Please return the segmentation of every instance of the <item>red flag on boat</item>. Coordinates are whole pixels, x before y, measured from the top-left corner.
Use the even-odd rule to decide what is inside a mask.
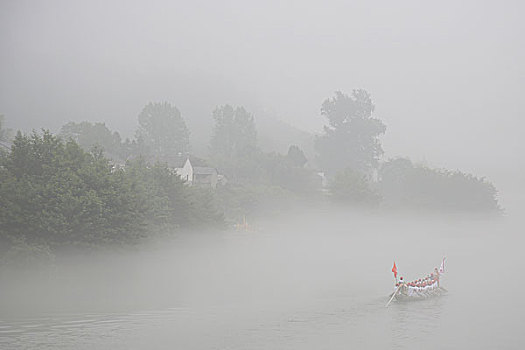
[[[394,277],[397,278],[397,268],[394,260],[394,266],[393,264],[392,272],[394,273]]]
[[[442,274],[445,272],[445,263],[446,257],[444,257],[441,264],[439,269],[439,273]]]

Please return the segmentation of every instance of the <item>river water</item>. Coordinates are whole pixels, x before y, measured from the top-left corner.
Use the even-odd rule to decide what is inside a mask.
[[[4,277],[0,305],[0,349],[382,349],[395,348],[422,349],[519,349],[525,347],[525,283],[523,277],[524,260],[522,230],[519,220],[507,217],[495,220],[448,218],[427,218],[387,217],[370,214],[357,215],[327,210],[312,211],[273,222],[261,223],[253,232],[202,233],[182,236],[169,243],[148,247],[147,251],[72,260],[50,272],[11,279]],[[440,298],[408,303],[393,302],[389,307],[384,307],[393,288],[392,261],[396,261],[400,274],[409,280],[430,272],[439,264],[443,256],[447,257],[446,273],[441,281],[450,293]]]

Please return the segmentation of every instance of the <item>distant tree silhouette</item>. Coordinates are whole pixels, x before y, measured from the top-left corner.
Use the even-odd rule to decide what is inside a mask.
[[[66,139],[66,140],[70,138],[77,142],[84,150],[89,150],[96,146],[101,147],[110,158],[123,158],[123,147],[121,138],[119,132],[111,132],[104,123],[93,123],[85,121],[79,123],[71,122],[68,123],[63,126],[60,131],[60,136]]]
[[[374,106],[369,93],[364,90],[354,90],[350,96],[338,91],[334,97],[324,101],[321,108],[321,114],[328,119],[328,124],[324,128],[324,135],[317,138],[315,145],[318,155],[318,163],[325,172],[332,175],[340,170],[349,168],[368,175],[378,164],[378,157],[384,154],[378,137],[385,132],[386,127],[381,120],[372,117]]]
[[[493,184],[484,179],[458,171],[441,170],[415,165],[407,158],[396,158],[383,164],[380,170],[380,190],[383,197],[385,206],[392,208],[413,208],[421,210],[488,212],[499,212],[500,208],[497,199],[497,191]]]
[[[372,189],[366,175],[351,169],[346,169],[337,173],[336,174],[331,182],[330,187],[331,197],[334,202],[359,206],[367,206],[379,204],[380,198],[377,192]]]
[[[150,103],[145,106],[138,117],[139,127],[137,131],[137,142],[143,145],[143,151],[147,151],[156,160],[163,161],[167,161],[174,158],[179,154],[186,154],[189,150],[189,131],[178,108],[166,102],[161,103]]]
[[[234,108],[228,104],[215,109],[213,112],[213,118],[215,123],[210,143],[210,155],[213,163],[220,168],[231,179],[242,181],[249,179],[253,180],[258,177],[257,170],[259,157],[261,152],[257,147],[257,137],[254,117],[242,107]]]
[[[288,161],[293,165],[298,167],[302,167],[306,164],[307,160],[306,156],[305,156],[303,151],[297,146],[295,145],[291,145],[288,150],[287,157]]]

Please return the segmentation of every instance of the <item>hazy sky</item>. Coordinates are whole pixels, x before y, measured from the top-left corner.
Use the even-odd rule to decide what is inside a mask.
[[[131,135],[136,126],[137,115],[148,101],[168,100],[179,107],[186,119],[210,121],[210,112],[218,103],[242,104],[257,114],[264,111],[305,130],[320,132],[323,120],[319,115],[320,104],[336,90],[349,92],[354,88],[365,88],[371,92],[376,103],[376,114],[389,126],[383,141],[388,156],[404,155],[436,165],[463,169],[482,175],[497,176],[496,171],[524,171],[522,132],[525,101],[522,97],[525,85],[524,3],[519,1],[244,1],[3,1],[0,6],[0,112],[6,115],[9,127],[26,129],[48,127],[55,130],[69,120],[105,121],[110,127]]]

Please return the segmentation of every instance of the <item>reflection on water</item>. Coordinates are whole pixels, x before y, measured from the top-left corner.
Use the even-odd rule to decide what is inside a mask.
[[[516,349],[525,346],[523,333],[525,302],[521,293],[525,284],[518,276],[523,273],[518,226],[505,221],[495,223],[430,221],[421,223],[378,220],[372,217],[357,221],[331,214],[325,220],[315,219],[292,225],[276,224],[267,226],[264,231],[247,235],[227,234],[217,237],[211,246],[203,246],[209,239],[178,242],[172,247],[136,261],[105,263],[103,271],[97,265],[85,267],[80,274],[63,274],[48,287],[35,288],[35,297],[24,297],[17,301],[29,307],[38,306],[38,299],[51,308],[37,317],[19,317],[13,312],[0,316],[0,349],[350,349],[385,349],[394,348],[417,349]],[[395,302],[384,308],[392,288],[391,263],[395,258],[401,272],[408,279],[416,278],[433,269],[444,253],[448,256],[448,270],[442,281],[449,293],[442,297],[414,302]],[[67,302],[73,304],[83,302],[83,311],[64,313],[52,312]],[[102,304],[104,312],[85,312],[100,309]],[[510,279],[514,288],[505,288]],[[92,301],[86,295],[96,295]]]
[[[374,344],[380,347],[388,344],[401,345],[410,340],[433,337],[440,321],[441,310],[446,301],[436,299],[414,303],[393,304],[389,309],[384,309],[385,297],[360,301],[340,299],[337,306],[324,303],[324,310],[297,310],[293,312],[280,312],[275,304],[275,314],[271,317],[265,316],[265,309],[253,310],[250,318],[244,311],[233,307],[219,307],[203,309],[174,308],[156,311],[114,314],[98,314],[66,315],[0,322],[0,349],[30,348],[37,349],[82,349],[105,348],[117,349],[148,348],[148,344],[153,347],[195,349],[217,348],[232,349],[273,349],[286,348],[309,349],[322,348],[328,344],[333,348],[342,348],[349,344],[367,346]],[[388,333],[391,338],[384,339]],[[262,316],[259,320],[258,313]]]

